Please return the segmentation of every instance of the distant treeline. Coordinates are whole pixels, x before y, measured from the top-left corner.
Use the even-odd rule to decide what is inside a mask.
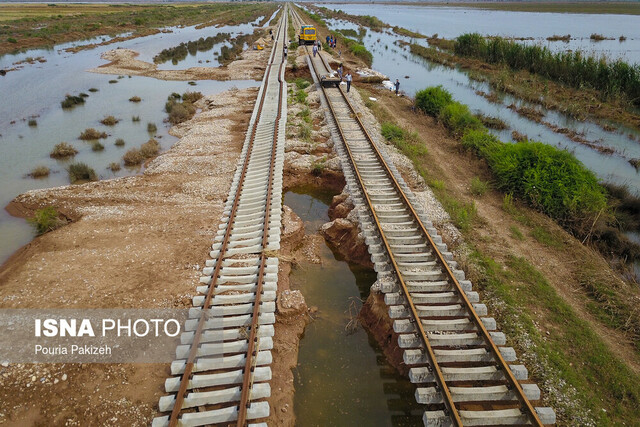
[[[605,96],[622,96],[635,105],[640,107],[640,66],[629,64],[620,60],[609,62],[604,58],[595,58],[591,56],[584,56],[580,51],[570,52],[553,52],[545,47],[534,45],[525,45],[498,37],[494,38],[486,38],[477,33],[460,35],[456,41],[454,50],[456,54],[480,59],[489,63],[504,64],[515,70],[525,70],[577,88],[588,87],[601,91]]]
[[[188,54],[194,55],[199,51],[207,51],[212,49],[214,45],[230,39],[231,34],[223,32],[211,37],[203,38],[185,43],[182,43],[177,46],[163,50],[153,58],[155,63],[163,63],[171,60],[174,64],[186,58]]]

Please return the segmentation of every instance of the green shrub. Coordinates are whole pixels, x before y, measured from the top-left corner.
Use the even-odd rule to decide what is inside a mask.
[[[76,105],[80,105],[85,103],[85,99],[82,97],[78,96],[66,95],[65,99],[61,102],[61,107],[64,109],[69,109],[75,107]]]
[[[96,92],[100,91],[96,88],[91,88],[87,90],[90,92]]]
[[[95,140],[103,138],[107,138],[107,134],[104,132],[100,132],[93,128],[89,128],[84,130],[79,137],[79,139],[84,140]]]
[[[76,148],[71,145],[65,142],[60,143],[55,145],[54,148],[50,154],[50,157],[58,159],[70,157],[75,156],[78,152]]]
[[[596,177],[569,153],[539,142],[503,144],[488,159],[491,167],[497,178],[498,186],[506,192],[511,192],[518,195],[553,218],[564,222],[581,221],[596,214],[607,206],[603,189],[598,183]]]
[[[147,126],[147,131],[150,133],[155,133],[157,130],[157,126],[153,123],[149,122]]]
[[[11,37],[9,37],[8,39],[7,37],[7,42],[11,43],[15,43],[13,44],[17,43],[17,40],[15,38]]]
[[[37,123],[36,119],[29,119],[28,122],[28,126],[31,127],[37,127]]]
[[[297,89],[304,89],[311,85],[310,81],[304,78],[300,77],[299,77],[294,80],[295,86],[296,84]]]
[[[27,219],[27,222],[34,227],[38,235],[40,235],[58,228],[66,223],[66,221],[60,218],[57,210],[52,205],[44,208],[36,210],[33,217]]]
[[[117,140],[116,138],[115,145],[120,147],[125,145],[125,143],[124,139],[120,138],[118,138]]]
[[[101,151],[105,148],[103,144],[98,141],[95,141],[92,145],[92,151]]]
[[[114,162],[112,162],[108,167],[112,172],[116,172],[120,170],[121,168],[120,163]]]
[[[132,122],[140,122],[140,116],[132,116]]]
[[[439,118],[446,127],[456,136],[461,136],[468,130],[478,129],[482,128],[482,124],[480,120],[470,112],[466,105],[456,102],[452,102],[440,109]]]
[[[70,181],[72,184],[81,181],[97,181],[97,175],[94,170],[84,163],[72,163],[67,169]]]
[[[442,88],[442,86],[436,86],[434,87],[429,87],[417,92],[415,98],[415,104],[417,108],[432,116],[437,116],[440,112],[442,108],[452,102],[452,96],[447,90]]]

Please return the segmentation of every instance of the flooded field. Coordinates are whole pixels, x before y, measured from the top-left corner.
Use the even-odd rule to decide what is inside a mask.
[[[294,269],[291,276],[292,286],[302,291],[308,305],[318,307],[316,319],[306,327],[305,334],[301,340],[297,367],[294,371],[296,391],[294,405],[297,426],[354,425],[379,426],[410,426],[420,424],[421,411],[415,402],[413,385],[405,378],[398,375],[393,367],[388,364],[381,350],[373,338],[359,326],[355,326],[355,318],[376,277],[373,271],[350,265],[324,245],[321,251],[321,264],[304,264]],[[307,233],[312,232],[329,219],[327,213],[331,195],[297,193],[293,191],[285,194],[284,203],[289,206],[303,219]]]
[[[417,91],[429,86],[441,85],[451,93],[455,99],[469,106],[474,112],[499,118],[509,127],[503,131],[491,130],[504,141],[513,141],[512,130],[524,135],[530,139],[544,142],[570,151],[603,181],[626,186],[634,193],[640,194],[640,174],[629,161],[640,157],[639,131],[614,124],[612,131],[606,131],[597,123],[577,120],[559,112],[546,110],[505,93],[492,90],[488,84],[472,80],[466,71],[447,67],[428,61],[409,52],[409,48],[401,43],[411,42],[428,46],[426,39],[418,40],[388,32],[378,32],[368,29],[362,43],[373,55],[372,68],[385,74],[393,81],[398,77],[401,90],[411,97]],[[439,13],[463,14],[467,10],[473,17],[475,13],[485,14],[491,12],[457,8],[426,8],[415,6],[398,6],[404,13],[392,12],[393,7],[389,5],[373,5],[369,8],[364,8],[360,5],[323,5],[336,9],[340,9],[353,14],[370,14],[383,17],[383,21],[393,25],[406,25],[410,30],[416,27],[407,24],[417,18],[404,8],[416,9],[415,13],[433,10],[433,14],[422,15],[422,19],[439,21]],[[588,141],[591,146],[575,141],[564,134],[555,132],[547,125],[529,119],[508,108],[512,104],[518,107],[526,106],[537,109],[544,114],[543,121],[559,128],[566,128]],[[346,21],[327,19],[327,24],[333,29],[358,29],[357,25]],[[495,103],[489,102],[477,92],[496,92],[499,100]],[[558,14],[570,22],[574,15]],[[640,17],[623,16],[627,19],[634,19],[640,23]],[[465,27],[461,32],[472,31],[473,27]],[[599,149],[612,150],[614,154],[603,152]],[[483,21],[476,16],[478,26]],[[593,20],[594,15],[584,15]],[[454,28],[463,28],[459,24]],[[640,46],[640,34],[637,41]],[[494,12],[499,13],[516,13],[512,12]]]
[[[632,63],[640,63],[640,17],[631,15],[621,15],[495,11],[456,7],[371,4],[347,4],[329,3],[321,6],[355,15],[372,15],[393,26],[399,26],[429,36],[436,34],[445,38],[454,38],[464,33],[477,32],[484,35],[521,38],[534,38],[526,43],[541,43],[554,50],[581,50],[587,53],[606,56],[612,59],[620,58]],[[570,34],[572,39],[568,42],[557,41],[551,42],[546,40],[549,36]],[[606,40],[596,41],[591,40],[591,34],[598,34],[604,36]],[[624,36],[627,40],[619,41],[619,36]]]
[[[165,81],[144,77],[129,77],[90,73],[85,71],[106,63],[99,57],[103,52],[120,47],[139,51],[141,60],[153,62],[153,57],[163,49],[203,37],[209,37],[225,31],[234,37],[240,34],[252,33],[259,20],[238,26],[208,27],[199,30],[194,27],[170,28],[168,33],[161,33],[74,53],[66,52],[66,48],[82,44],[100,42],[103,38],[60,45],[52,50],[38,49],[15,55],[0,56],[0,69],[19,68],[0,78],[3,97],[12,101],[0,104],[0,179],[3,184],[0,190],[0,204],[4,207],[17,195],[31,189],[65,185],[69,183],[66,169],[71,162],[84,162],[95,170],[100,179],[131,175],[141,172],[141,167],[126,168],[113,172],[106,168],[113,162],[119,163],[127,150],[139,146],[152,137],[158,140],[163,150],[168,149],[177,139],[168,134],[169,124],[164,122],[167,116],[164,106],[168,96],[175,92],[199,91],[206,95],[218,93],[233,87],[242,88],[260,85],[254,80],[210,81]],[[3,210],[0,214],[0,238],[3,242],[0,252],[0,262],[5,261],[9,255],[32,238],[33,232],[23,219],[13,218]],[[216,44],[211,50],[190,55],[175,65],[170,62],[160,65],[159,69],[183,69],[195,66],[218,66],[216,55],[222,44]],[[50,158],[49,154],[55,145],[63,141],[72,144],[79,152],[73,159],[57,160]],[[93,152],[92,142],[77,139],[85,128],[94,128],[109,135],[99,141],[105,149]],[[63,109],[60,104],[67,94],[76,96],[85,93],[85,103],[70,109]],[[51,173],[47,178],[35,179],[24,177],[36,166],[49,166]],[[99,122],[109,114],[120,120],[115,126],[105,126]],[[39,58],[32,63],[13,64],[29,58]],[[124,146],[115,146],[116,139],[124,139]],[[148,132],[149,123],[156,126],[156,131]],[[141,98],[140,102],[128,101],[135,96]]]

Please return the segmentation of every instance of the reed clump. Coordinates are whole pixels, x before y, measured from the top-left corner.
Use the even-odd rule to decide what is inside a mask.
[[[220,33],[215,36],[205,38],[201,37],[197,40],[190,41],[185,43],[183,42],[176,46],[163,50],[157,55],[153,59],[156,64],[166,62],[171,60],[174,65],[183,60],[189,55],[196,55],[197,52],[204,52],[212,49],[214,45],[229,40],[230,36],[230,33]]]
[[[460,35],[456,40],[454,51],[458,55],[476,58],[489,63],[506,65],[515,70],[525,70],[568,85],[577,88],[589,87],[600,91],[605,97],[612,97],[621,96],[636,106],[640,106],[640,65],[627,63],[621,60],[611,62],[602,57],[585,56],[581,51],[567,52],[553,52],[546,47],[535,45],[525,45],[498,37],[492,38],[486,38],[477,33]]]
[[[50,170],[48,167],[44,166],[38,166],[33,169],[28,175],[33,178],[42,178],[46,177],[50,174]]]
[[[196,108],[193,104],[204,96],[200,92],[185,92],[182,96],[175,94],[170,95],[165,105],[165,110],[169,115],[168,119],[170,123],[175,124],[184,122],[192,118],[196,111]]]
[[[98,179],[95,170],[90,167],[84,163],[78,162],[70,165],[67,170],[69,177],[71,183],[90,181],[95,181]]]
[[[60,143],[55,145],[54,148],[50,154],[51,158],[59,159],[71,157],[75,156],[79,152],[76,148],[69,144],[65,142]]]
[[[108,116],[107,116],[100,121],[103,125],[109,126],[113,126],[117,124],[120,120],[111,115],[110,115]]]
[[[80,134],[79,139],[84,140],[96,140],[100,139],[107,138],[107,134],[105,132],[101,132],[93,128],[87,128]]]

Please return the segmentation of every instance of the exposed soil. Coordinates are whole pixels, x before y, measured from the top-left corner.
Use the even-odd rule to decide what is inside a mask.
[[[147,62],[136,59],[139,53],[129,49],[113,49],[102,54],[102,58],[111,62],[88,71],[97,73],[121,75],[130,75],[145,76],[165,80],[214,80],[261,79],[264,73],[266,61],[269,55],[270,49],[244,51],[241,58],[226,66],[216,67],[194,67],[184,70],[159,70],[157,64]]]

